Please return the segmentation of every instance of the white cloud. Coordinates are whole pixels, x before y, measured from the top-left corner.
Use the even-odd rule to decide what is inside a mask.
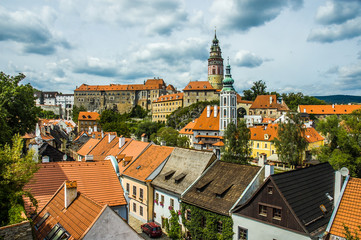
[[[245,50],[241,50],[236,53],[234,61],[235,65],[242,67],[246,67],[251,68],[259,67],[266,59],[264,59],[251,52]]]

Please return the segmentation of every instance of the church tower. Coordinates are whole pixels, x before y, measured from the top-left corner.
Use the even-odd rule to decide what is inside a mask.
[[[226,73],[225,77],[223,81],[223,87],[220,94],[220,132],[223,137],[223,135],[225,130],[226,130],[229,123],[232,122],[236,125],[237,125],[237,94],[234,88],[233,87],[234,80],[232,79],[231,72],[231,68],[229,64],[229,59],[226,68]]]
[[[221,50],[219,46],[219,42],[216,35],[216,31],[215,30],[215,35],[213,41],[212,40],[212,45],[210,49],[210,56],[208,60],[208,80],[213,87],[213,88],[218,89],[222,89],[222,82],[224,74],[223,71],[224,68],[223,63],[223,59],[221,55]]]

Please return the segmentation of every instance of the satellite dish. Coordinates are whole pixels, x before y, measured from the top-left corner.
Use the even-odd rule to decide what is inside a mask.
[[[345,177],[345,176],[349,175],[349,171],[348,168],[344,167],[343,167],[339,170],[341,174],[341,175]]]
[[[63,161],[66,161],[67,159],[67,155],[65,153],[63,156]]]

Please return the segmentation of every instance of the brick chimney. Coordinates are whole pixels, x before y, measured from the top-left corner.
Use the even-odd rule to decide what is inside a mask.
[[[75,181],[67,181],[69,180],[65,181],[64,190],[64,196],[65,204],[65,208],[68,208],[70,205],[74,200],[77,196],[77,182]]]
[[[211,113],[211,106],[209,105],[207,105],[207,118],[209,118]]]
[[[214,118],[216,118],[218,113],[218,106],[216,105],[214,105]]]

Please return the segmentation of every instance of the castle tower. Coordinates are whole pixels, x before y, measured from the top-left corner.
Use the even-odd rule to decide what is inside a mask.
[[[216,35],[216,31],[215,34],[214,38],[212,42],[212,45],[210,49],[210,56],[208,60],[208,80],[212,86],[216,89],[222,89],[222,82],[224,74],[223,71],[224,67],[223,66],[223,59],[221,55],[221,50],[219,46],[219,42]]]
[[[228,61],[228,63],[226,67],[226,73],[225,77],[223,81],[223,87],[220,94],[220,132],[222,136],[224,132],[226,130],[229,123],[232,122],[237,125],[237,94],[234,88],[233,87],[234,80],[232,79],[231,72],[231,68]]]

